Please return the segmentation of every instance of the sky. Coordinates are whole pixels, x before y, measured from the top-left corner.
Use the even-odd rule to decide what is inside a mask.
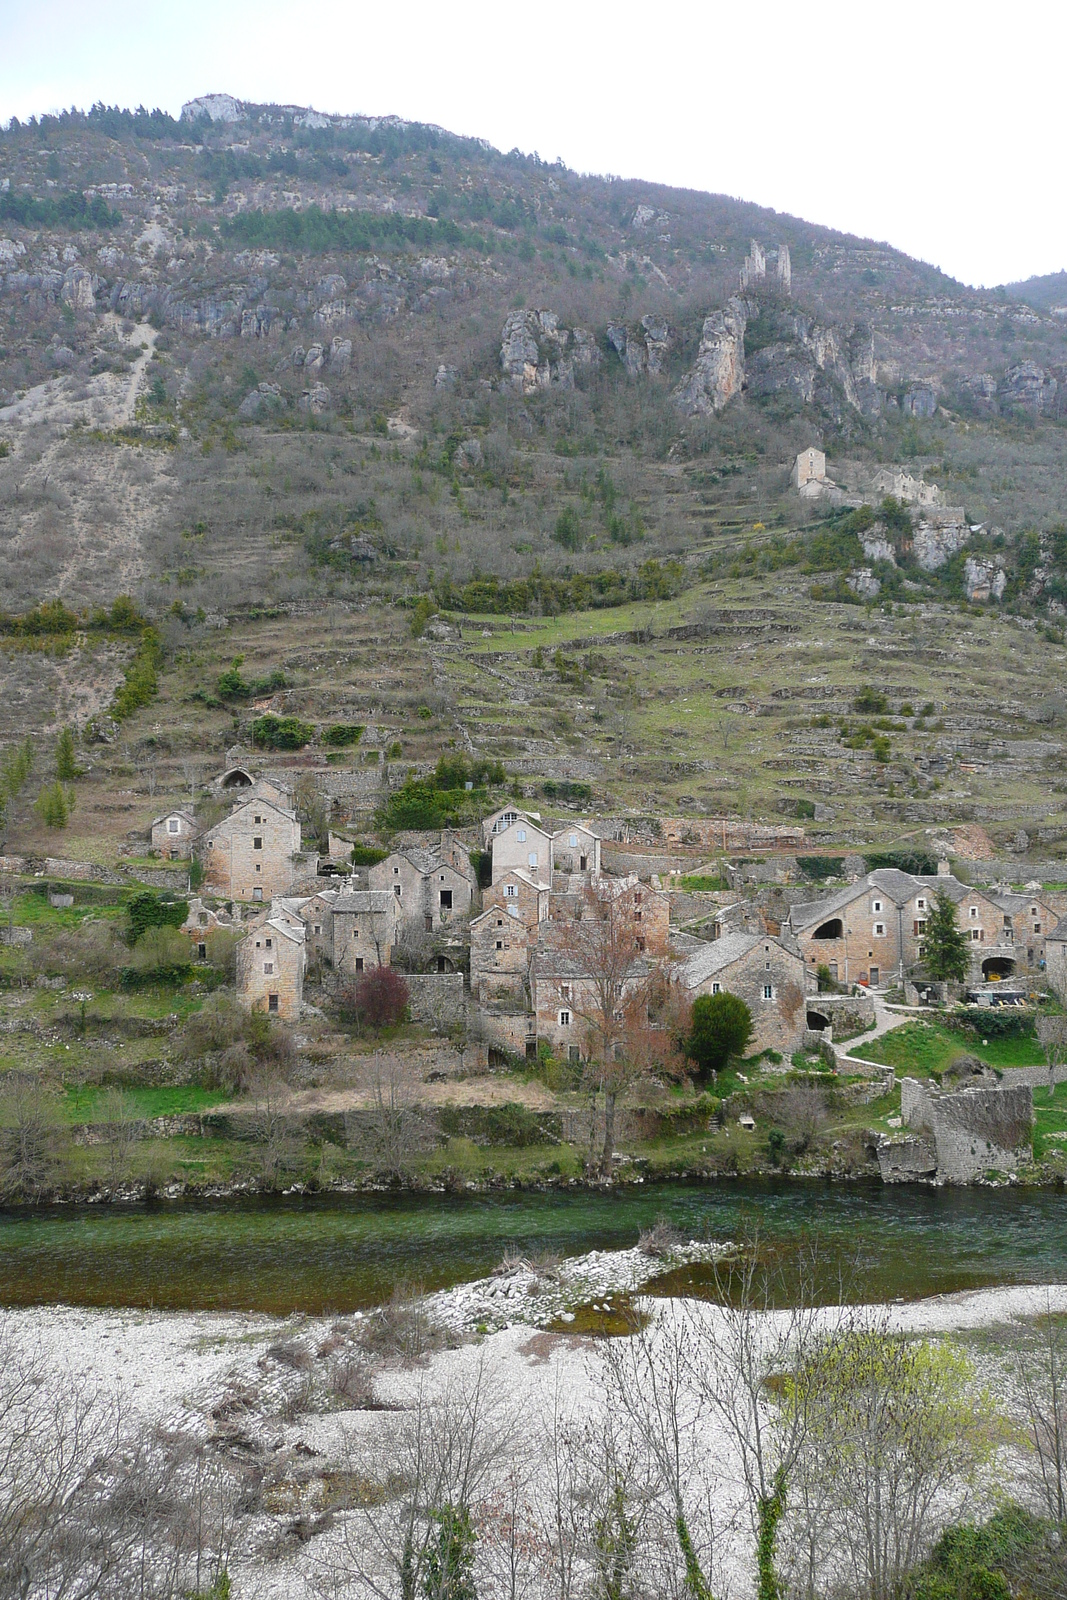
[[[968,283],[990,285],[1067,268],[1062,68],[1067,44],[1067,6],[1026,0],[995,6],[984,0],[810,0],[806,7],[774,1],[675,0],[667,12],[626,0],[543,0],[542,4],[379,0],[142,0],[132,12],[101,12],[79,0],[0,0],[0,121],[102,100],[179,112],[182,102],[207,92],[228,92],[242,99],[312,105],[327,112],[401,116],[562,161],[572,168],[728,194],[893,245]]]

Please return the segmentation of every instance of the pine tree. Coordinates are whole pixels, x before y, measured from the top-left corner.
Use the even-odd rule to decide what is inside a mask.
[[[74,736],[71,728],[63,728],[59,735],[56,747],[56,767],[57,777],[67,783],[79,776],[79,769],[76,762]]]
[[[957,926],[955,904],[942,889],[937,895],[933,907],[928,911],[926,929],[920,952],[920,959],[930,977],[938,981],[962,981],[966,975],[969,963],[968,935]]]

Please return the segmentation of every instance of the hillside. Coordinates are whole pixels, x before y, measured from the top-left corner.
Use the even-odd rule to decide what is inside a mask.
[[[137,831],[160,793],[181,794],[181,763],[213,764],[233,741],[248,743],[253,707],[218,699],[214,682],[236,654],[285,678],[274,709],[371,726],[381,763],[433,761],[449,744],[503,761],[530,782],[589,782],[603,806],[776,816],[828,808],[826,838],[877,836],[973,819],[1007,836],[1050,815],[1049,785],[1061,766],[1062,611],[1067,597],[1067,327],[1027,285],[978,293],[891,249],[719,196],[586,176],[419,125],[209,97],[174,118],[101,106],[0,132],[0,575],[6,611],[0,741],[93,721],[102,814]],[[120,630],[48,623],[20,632],[10,617],[58,596],[73,610],[107,605],[128,592],[160,631],[159,696],[113,725],[106,716],[134,645]],[[903,465],[962,511],[961,547],[935,569],[912,554],[910,511],[895,526],[849,516],[880,466]],[[797,450],[819,444],[847,502],[801,499],[788,483]],[[988,603],[967,569],[968,554],[1004,576]],[[877,729],[852,703],[871,685],[886,695]],[[21,848],[47,842],[31,816],[19,814],[12,837]],[[327,751],[316,740],[304,759],[325,768]]]

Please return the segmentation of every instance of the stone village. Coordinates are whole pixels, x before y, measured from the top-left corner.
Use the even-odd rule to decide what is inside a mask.
[[[783,887],[791,858],[772,853],[756,869],[725,867],[731,888],[699,894],[677,886],[682,875],[664,851],[635,843],[618,819],[549,819],[515,801],[487,816],[478,828],[398,836],[383,860],[353,868],[349,841],[331,830],[328,857],[304,852],[290,778],[233,764],[213,785],[229,813],[202,830],[186,810],[166,812],[152,824],[152,847],[163,856],[199,860],[202,877],[184,925],[199,960],[207,959],[210,932],[221,927],[237,934],[236,983],[240,1004],[294,1023],[306,1009],[305,984],[317,998],[335,997],[369,971],[402,962],[412,1019],[433,1031],[475,1038],[491,1063],[550,1054],[577,1064],[595,1052],[593,1018],[599,974],[583,962],[582,917],[616,918],[630,952],[614,980],[620,1022],[631,1002],[653,1028],[652,981],[684,1003],[723,991],[741,997],[752,1012],[752,1052],[774,1051],[787,1061],[800,1048],[831,1048],[835,1023],[845,1032],[871,1026],[880,999],[892,989],[913,1005],[942,992],[922,972],[922,946],[934,902],[947,896],[968,945],[969,971],[963,987],[978,1004],[999,1004],[1046,985],[1067,1001],[1067,904],[1035,883],[1018,893],[1004,884],[970,885],[957,880],[944,860],[933,875],[886,868],[863,872],[861,858],[846,858],[847,884],[817,899],[800,898],[802,886]],[[878,1152],[886,1181],[933,1176],[963,1178],[993,1168],[1010,1172],[1022,1158],[1032,1115],[1029,1088],[1005,1090],[988,1074],[951,1094],[904,1079],[901,1135]],[[782,846],[773,829],[754,846]]]

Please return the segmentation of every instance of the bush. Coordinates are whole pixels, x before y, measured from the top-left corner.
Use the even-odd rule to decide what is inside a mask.
[[[158,672],[163,660],[162,645],[156,630],[145,626],[139,646],[125,670],[123,686],[117,690],[112,702],[111,715],[121,722],[138,709],[150,703],[158,691]]]
[[[295,750],[303,748],[314,738],[315,732],[314,726],[304,722],[295,716],[279,717],[273,714],[267,714],[253,721],[252,730],[253,744],[261,748],[280,750]]]
[[[364,730],[363,725],[345,724],[334,724],[327,727],[322,734],[322,743],[330,747],[339,748],[349,747],[358,744]]]
[[[180,928],[188,915],[188,903],[183,900],[167,899],[151,890],[142,890],[133,895],[127,903],[127,935],[129,944],[134,946],[149,929],[157,927]]]
[[[574,507],[566,507],[558,516],[552,536],[555,542],[567,549],[574,551],[580,550],[583,540],[583,534],[579,517]]]
[[[35,941],[27,954],[31,971],[52,976],[63,976],[70,982],[86,982],[105,988],[111,987],[117,980],[126,952],[114,923],[86,921],[80,927],[59,932],[47,943]]]
[[[724,991],[716,994],[699,996],[693,1003],[691,1029],[685,1048],[685,1055],[696,1063],[700,1076],[706,1078],[723,1069],[731,1058],[742,1056],[752,1033],[752,1017],[747,1004],[739,997]]]
[[[401,975],[388,967],[375,967],[359,975],[351,987],[345,1008],[360,1024],[372,1027],[376,1033],[383,1027],[395,1026],[403,1021],[409,1001],[409,987]]]
[[[382,847],[358,843],[354,843],[351,847],[349,859],[353,866],[372,866],[385,859],[389,852]]]
[[[844,866],[844,858],[827,856],[797,856],[797,864],[804,876],[815,881],[822,881],[828,878],[841,876]]]
[[[884,693],[868,685],[859,691],[852,702],[854,710],[861,713],[874,714],[885,714],[889,708],[888,699]]]
[[[184,978],[192,964],[192,951],[189,939],[172,926],[157,926],[147,929],[134,947],[123,971],[123,983],[129,987],[141,980],[157,982],[179,982]]]

